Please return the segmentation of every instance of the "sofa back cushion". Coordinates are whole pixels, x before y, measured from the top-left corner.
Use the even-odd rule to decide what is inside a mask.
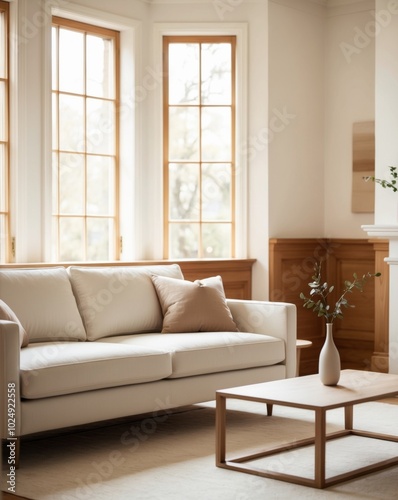
[[[145,266],[82,267],[70,266],[68,270],[79,309],[85,325],[88,340],[97,340],[101,338],[130,333],[149,332],[156,332],[162,329],[162,313],[155,289],[151,279],[151,274],[183,279],[180,267],[176,264],[171,265]]]
[[[86,334],[71,286],[66,268],[61,267],[49,267],[36,269],[6,269],[0,270],[0,298],[13,310],[28,334],[30,343],[46,341],[69,341],[86,340]]]

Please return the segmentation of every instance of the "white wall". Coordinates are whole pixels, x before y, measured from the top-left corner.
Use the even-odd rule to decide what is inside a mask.
[[[374,94],[374,37],[366,34],[372,30],[374,0],[358,2],[331,0],[323,7],[320,3],[288,0],[271,0],[269,10],[270,118],[274,109],[285,107],[295,118],[270,142],[269,153],[270,185],[270,212],[269,225],[271,237],[312,237],[361,238],[365,237],[360,225],[373,223],[374,214],[354,214],[351,210],[352,170],[352,127],[354,122],[373,120],[375,115]]]
[[[154,26],[159,23],[246,23],[248,27],[248,85],[247,142],[241,145],[248,157],[247,174],[247,256],[257,259],[253,279],[253,298],[264,299],[268,297],[268,237],[365,237],[359,226],[373,222],[372,214],[364,216],[351,213],[351,129],[353,121],[373,119],[374,113],[374,59],[373,40],[347,63],[339,45],[342,41],[351,42],[357,28],[366,27],[371,17],[369,0],[348,2],[349,6],[327,9],[321,0],[226,0],[219,2],[200,0],[186,2],[162,0],[147,1],[135,0],[53,0],[54,5],[104,11],[103,18],[115,16],[136,21],[140,24],[138,44],[139,57],[138,78],[143,78],[147,67],[155,68]],[[17,237],[18,260],[29,262],[44,260],[46,253],[45,229],[49,226],[45,215],[49,201],[43,196],[49,180],[48,146],[50,115],[47,101],[43,99],[49,65],[48,55],[44,50],[50,19],[38,16],[40,5],[49,5],[39,0],[16,0],[11,4],[22,34],[30,22],[34,29],[17,45],[18,55],[14,80],[20,84],[16,107],[18,119],[13,125],[18,141],[14,143],[13,185],[22,193],[14,212],[13,230]],[[135,139],[140,148],[139,160],[140,168],[136,178],[128,180],[137,184],[134,188],[149,204],[132,216],[136,223],[139,250],[132,258],[150,259],[162,257],[160,220],[161,183],[152,181],[159,168],[153,131],[160,127],[155,91],[139,106]],[[331,0],[333,4],[341,4],[341,0]]]
[[[388,165],[398,166],[398,97],[397,93],[398,83],[398,2],[394,0],[376,0],[376,19],[377,23],[376,52],[376,81],[375,85],[376,103],[376,178],[389,178]],[[365,228],[370,234],[389,240],[389,255],[387,259],[389,267],[389,372],[398,374],[398,310],[396,306],[398,299],[398,212],[397,193],[376,185],[376,208],[375,226],[369,226]]]
[[[324,46],[325,12],[321,7],[308,1],[293,2],[275,0],[269,3],[269,125],[271,132],[269,147],[269,237],[323,237],[323,215],[324,197],[323,190],[324,168],[323,162],[324,122]],[[283,111],[286,117],[284,123],[278,122],[279,128],[272,130],[273,118]]]
[[[376,10],[379,15],[380,30],[376,40],[376,177],[389,179],[388,165],[398,166],[398,64],[398,2],[391,0],[376,0]],[[376,213],[375,224],[398,224],[398,195],[390,190],[376,186]]]
[[[366,1],[328,9],[326,37],[325,70],[325,148],[324,152],[325,164],[325,177],[324,190],[325,208],[324,217],[325,223],[324,236],[332,238],[362,238],[366,237],[361,228],[361,224],[373,224],[374,213],[359,214],[351,212],[352,174],[352,127],[355,122],[375,120],[375,60],[374,13],[374,1]]]
[[[51,16],[42,15],[38,19],[39,6],[38,2],[18,1],[10,4],[11,29],[20,35],[11,39],[10,48],[11,113],[10,117],[11,135],[10,147],[11,167],[10,181],[12,190],[18,192],[18,197],[10,196],[12,236],[16,237],[17,255],[20,261],[33,262],[43,260],[42,248],[45,231],[44,209],[46,201],[43,196],[43,187],[46,181],[45,172],[45,114],[46,104],[42,91],[44,84],[45,60],[39,56],[42,52],[44,41],[42,26],[47,22],[51,22]]]

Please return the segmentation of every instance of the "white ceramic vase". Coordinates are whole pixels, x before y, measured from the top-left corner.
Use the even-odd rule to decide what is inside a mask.
[[[325,385],[330,386],[337,385],[340,377],[341,364],[340,361],[340,356],[333,339],[333,323],[326,323],[326,337],[325,342],[320,353],[319,362],[319,374],[321,382]]]

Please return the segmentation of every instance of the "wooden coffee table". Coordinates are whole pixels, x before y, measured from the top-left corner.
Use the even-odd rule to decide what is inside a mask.
[[[216,391],[216,466],[311,487],[324,488],[338,483],[398,464],[398,456],[332,477],[325,478],[325,465],[326,441],[350,435],[398,442],[398,436],[387,435],[353,429],[353,409],[356,404],[373,401],[398,395],[398,375],[354,370],[342,370],[338,386],[325,386],[321,383],[318,374],[245,386]],[[234,399],[265,403],[269,409],[274,405],[279,405],[315,411],[315,437],[297,441],[247,455],[226,460],[226,399]],[[306,446],[314,443],[315,460],[314,479],[257,468],[245,462],[300,447]],[[334,408],[344,408],[344,430],[326,434],[326,411]]]

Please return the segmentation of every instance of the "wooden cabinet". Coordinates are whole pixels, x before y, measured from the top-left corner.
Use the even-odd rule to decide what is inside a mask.
[[[388,360],[389,352],[389,266],[384,260],[389,255],[389,245],[388,241],[378,240],[372,241],[375,253],[376,269],[382,273],[381,277],[375,281],[375,326],[374,351],[372,356],[371,367],[372,371],[384,372],[387,373],[389,366]]]
[[[227,298],[240,299],[251,299],[252,295],[252,267],[256,259],[232,259],[230,260],[212,260],[180,261],[178,263],[181,268],[185,278],[191,281],[212,276],[219,275],[222,277],[225,293]]]
[[[386,282],[388,278],[388,269],[383,260],[383,249],[378,243],[360,239],[270,239],[270,296],[272,300],[291,302],[297,304],[298,338],[312,340],[313,346],[302,353],[300,375],[317,373],[319,353],[325,339],[325,322],[323,318],[319,318],[310,310],[303,308],[303,301],[298,297],[301,291],[308,294],[309,290],[308,283],[312,281],[314,261],[324,259],[323,271],[324,280],[335,287],[331,300],[336,301],[343,288],[345,280],[352,280],[354,272],[360,276],[368,272],[382,272],[382,278],[368,279],[363,292],[354,291],[349,300],[355,307],[344,310],[344,320],[336,320],[334,324],[334,339],[340,353],[342,368],[384,371],[386,359],[385,324],[388,319],[385,309],[388,305],[388,300],[385,296]],[[377,299],[377,314],[374,306]]]

